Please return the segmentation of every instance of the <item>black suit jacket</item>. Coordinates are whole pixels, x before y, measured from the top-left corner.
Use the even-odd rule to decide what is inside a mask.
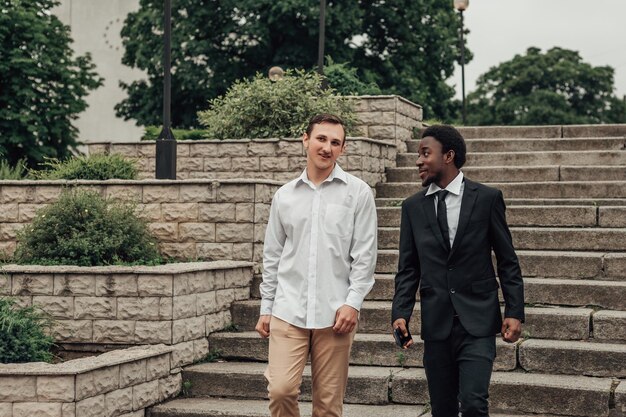
[[[436,219],[434,195],[426,196],[426,190],[419,192],[405,200],[402,205],[398,271],[395,280],[395,292],[392,308],[392,322],[401,317],[409,322],[416,300],[416,292],[419,285],[421,310],[421,339],[436,341],[446,339],[451,331],[454,312],[458,314],[461,323],[468,333],[476,337],[483,337],[497,334],[501,329],[502,320],[498,297],[498,286],[492,260],[492,249],[496,256],[498,276],[505,302],[505,317],[516,318],[524,322],[524,296],[521,272],[505,216],[505,206],[502,191],[465,179],[457,233],[450,252],[446,247]]]

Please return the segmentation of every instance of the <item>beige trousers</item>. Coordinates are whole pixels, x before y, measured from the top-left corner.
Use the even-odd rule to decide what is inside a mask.
[[[312,417],[341,417],[347,381],[350,350],[356,330],[349,334],[336,334],[331,327],[320,329],[305,329],[297,327],[273,316],[270,323],[269,352],[268,366],[265,373],[268,384],[269,407],[272,417],[299,417],[298,399],[303,371],[310,351],[311,359],[312,399]]]

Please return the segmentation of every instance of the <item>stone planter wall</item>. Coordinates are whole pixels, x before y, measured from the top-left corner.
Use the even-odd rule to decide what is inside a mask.
[[[58,417],[90,417],[103,416],[144,417],[146,408],[176,395],[180,392],[182,383],[180,369],[174,365],[171,356],[172,347],[158,345],[146,347],[139,347],[109,352],[96,357],[79,359],[57,364],[36,363],[0,365],[0,417],[31,417],[35,416]]]
[[[209,351],[207,336],[211,333],[224,328],[231,323],[230,308],[232,301],[249,299],[252,276],[252,262],[219,261],[191,263],[170,264],[152,267],[88,267],[7,265],[0,268],[0,296],[13,296],[22,305],[37,305],[54,318],[56,325],[52,331],[55,341],[60,344],[121,345],[172,344],[172,366],[182,366],[203,358]]]
[[[228,179],[237,178],[274,180],[284,183],[299,176],[307,164],[301,138],[280,139],[210,140],[179,141],[177,145],[177,179],[209,178],[214,179]],[[346,153],[337,160],[342,168],[365,181],[372,187],[385,180],[385,169],[396,166],[396,145],[390,141],[383,141],[364,138],[349,138]],[[87,145],[89,153],[104,153],[119,154],[136,160],[140,178],[155,178],[155,141],[150,141],[125,143],[95,143]]]
[[[10,255],[15,251],[17,231],[33,219],[37,210],[56,200],[64,187],[71,186],[85,187],[96,191],[107,197],[123,199],[137,203],[137,212],[148,220],[150,229],[159,240],[160,250],[166,256],[181,260],[237,260],[248,261],[259,260],[272,196],[281,183],[267,180],[196,180],[174,181],[155,180],[133,181],[110,180],[106,181],[0,181],[0,252]]]

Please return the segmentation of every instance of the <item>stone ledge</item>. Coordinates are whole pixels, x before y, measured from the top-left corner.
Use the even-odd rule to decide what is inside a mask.
[[[277,143],[282,141],[291,142],[302,142],[302,138],[252,138],[250,139],[193,139],[177,140],[178,144],[188,145],[199,144],[221,144],[226,143],[230,144],[257,143]],[[114,145],[122,145],[126,146],[130,145],[137,146],[143,145],[146,146],[155,143],[155,140],[146,140],[142,141],[117,142],[107,141],[98,141],[86,143],[87,146],[98,145],[103,145],[107,146]],[[347,136],[346,138],[348,142],[353,141],[362,141],[387,146],[396,147],[395,143],[388,141],[361,136]],[[406,100],[405,101],[413,105],[422,108]]]
[[[190,262],[172,263],[154,266],[107,266],[97,267],[63,266],[21,265],[13,264],[5,265],[0,268],[0,273],[51,273],[55,274],[72,273],[106,274],[115,273],[152,274],[171,274],[192,272],[196,272],[206,270],[213,270],[239,268],[253,267],[255,263],[244,261],[213,261],[211,262]]]
[[[221,179],[199,178],[198,179],[162,180],[151,179],[133,180],[125,180],[115,179],[101,181],[103,180],[0,180],[0,187],[5,186],[64,186],[87,185],[101,185],[105,186],[114,185],[179,185],[202,184],[236,184],[257,184],[282,186],[284,183],[279,181],[263,179],[237,178],[231,179]]]
[[[44,375],[48,376],[69,375],[76,375],[92,371],[101,368],[133,362],[170,353],[175,350],[175,346],[160,345],[140,346],[132,347],[122,350],[116,350],[104,353],[98,356],[71,360],[60,364],[52,364],[41,362],[13,364],[4,364],[0,365],[0,376],[13,376]]]

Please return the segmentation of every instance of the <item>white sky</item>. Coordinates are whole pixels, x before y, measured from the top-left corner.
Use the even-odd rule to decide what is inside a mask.
[[[615,92],[620,97],[626,94],[626,0],[470,0],[469,6],[465,13],[465,25],[470,31],[467,42],[474,55],[473,60],[465,65],[465,75],[466,95],[475,88],[476,79],[490,68],[502,62],[510,60],[517,54],[524,54],[527,48],[532,46],[539,47],[544,52],[548,49],[555,46],[578,51],[585,62],[595,66],[609,65],[615,69]],[[455,76],[449,80],[451,84],[456,86],[457,98],[461,98],[461,72],[458,66]],[[452,0],[441,0],[449,1],[452,8]]]

